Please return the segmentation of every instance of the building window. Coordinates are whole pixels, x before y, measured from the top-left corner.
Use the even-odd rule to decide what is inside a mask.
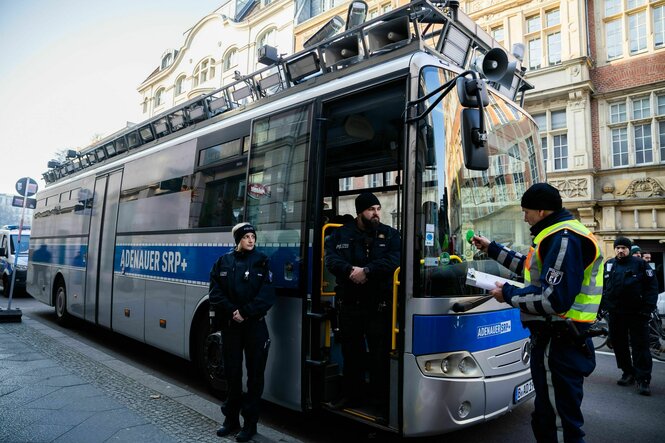
[[[233,48],[228,51],[224,57],[223,62],[223,70],[225,71],[229,70],[233,67],[237,66],[237,48]]]
[[[504,28],[503,26],[499,26],[491,29],[491,34],[494,39],[499,43],[502,45],[504,44]]]
[[[553,66],[561,63],[561,30],[560,9],[552,9],[550,10],[541,10],[540,14],[534,15],[526,18],[526,33],[525,40],[527,41],[528,55],[528,65],[529,69],[537,69],[543,66]],[[543,41],[545,45],[543,48]]]
[[[176,96],[182,94],[184,91],[184,87],[185,75],[180,75],[177,79],[175,83],[175,94]]]
[[[196,87],[206,82],[211,79],[215,77],[215,60],[211,57],[200,62],[196,67],[194,71],[192,79],[193,87]]]
[[[342,191],[348,191],[352,189],[352,178],[350,177],[347,177],[339,179],[339,189]]]
[[[623,128],[611,129],[612,143],[612,161],[614,167],[624,166],[628,166],[628,150],[627,133],[627,129]]]
[[[172,64],[173,60],[173,53],[169,52],[170,53],[165,54],[162,59],[161,68],[162,70],[167,68]]]
[[[654,44],[656,48],[662,47],[665,43],[665,5],[662,5],[653,9],[653,15]]]
[[[632,97],[627,97],[618,102],[608,104],[609,114],[608,122],[611,148],[611,167],[621,167],[657,163],[665,161],[665,111],[665,91],[659,91],[648,96]]]
[[[532,115],[538,126],[541,139],[541,144],[542,154],[546,170],[556,171],[568,169],[568,150],[566,109],[549,112],[537,114]],[[548,159],[552,160],[548,168]]]
[[[164,104],[164,88],[159,88],[155,94],[155,108]]]
[[[629,16],[629,25],[630,47],[630,53],[633,54],[640,52],[646,49],[647,45],[646,40],[646,12],[643,11]]]
[[[623,57],[627,54],[632,55],[642,53],[651,49],[662,48],[665,44],[665,6],[661,3],[656,6],[657,1],[637,0],[604,0],[603,19],[603,25],[605,33],[605,45],[607,49],[607,59],[611,60]]]

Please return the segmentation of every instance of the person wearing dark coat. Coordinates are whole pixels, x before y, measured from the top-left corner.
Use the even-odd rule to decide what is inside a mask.
[[[602,308],[609,312],[609,337],[612,342],[618,369],[622,369],[622,376],[617,382],[621,387],[636,384],[639,395],[651,395],[650,385],[652,368],[652,359],[649,347],[649,324],[651,313],[656,307],[658,292],[658,285],[654,270],[643,259],[631,254],[632,241],[625,237],[617,237],[614,243],[615,257],[607,261],[604,266],[604,283]]]
[[[499,283],[489,292],[498,301],[519,309],[522,322],[530,331],[531,339],[530,369],[536,394],[531,424],[537,442],[584,442],[582,403],[584,378],[590,375],[596,366],[593,344],[587,333],[590,326],[596,318],[602,295],[602,255],[597,241],[590,231],[562,206],[562,200],[558,190],[547,183],[538,183],[531,186],[522,196],[521,204],[525,220],[530,226],[533,242],[527,256],[480,236],[474,236],[471,241],[479,249],[516,274],[525,274],[525,288]]]
[[[335,337],[341,344],[343,360],[343,371],[342,396],[331,405],[337,409],[359,406],[368,398],[377,415],[386,417],[389,389],[389,363],[392,311],[392,284],[394,271],[400,266],[400,235],[397,230],[380,222],[381,203],[374,194],[367,192],[359,195],[355,201],[357,217],[333,232],[325,241],[325,265],[336,278],[336,302],[339,307],[339,331]],[[365,394],[365,371],[369,372],[369,395]]]
[[[271,286],[272,277],[267,256],[256,250],[256,231],[250,223],[240,223],[233,228],[232,232],[236,244],[236,248],[218,259],[211,269],[209,301],[214,314],[215,324],[222,331],[223,361],[228,384],[228,392],[227,397],[221,408],[225,418],[223,424],[217,431],[218,436],[223,437],[237,432],[236,442],[248,442],[257,432],[257,425],[259,418],[259,407],[264,385],[264,373],[270,342],[265,318],[275,299],[274,292]],[[243,396],[242,388],[242,374],[243,353],[246,360],[247,378],[247,393]],[[245,421],[240,429],[240,414]]]

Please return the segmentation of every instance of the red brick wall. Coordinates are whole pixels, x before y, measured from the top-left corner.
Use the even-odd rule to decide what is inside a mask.
[[[610,65],[592,69],[591,72],[591,79],[596,89],[596,93],[600,94],[643,86],[665,81],[665,51],[661,50],[658,52],[650,55],[627,57]]]

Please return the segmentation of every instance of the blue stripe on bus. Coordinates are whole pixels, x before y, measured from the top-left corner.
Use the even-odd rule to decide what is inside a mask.
[[[471,352],[492,348],[529,337],[529,331],[522,326],[518,309],[507,309],[507,310],[461,315],[437,315],[433,316],[415,315],[413,319],[413,341],[412,346],[414,355],[423,355],[465,350]]]
[[[210,275],[210,269],[218,257],[230,251],[233,245],[187,244],[133,244],[125,245],[119,244],[115,249],[114,272],[120,274],[160,280],[176,281],[189,283],[208,284]],[[270,257],[270,267],[273,273],[273,284],[278,287],[298,288],[299,266],[296,259],[299,247],[280,246],[263,246],[259,245],[259,249]],[[291,262],[293,270],[287,273],[284,268]]]

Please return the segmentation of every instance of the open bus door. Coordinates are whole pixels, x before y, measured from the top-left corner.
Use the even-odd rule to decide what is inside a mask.
[[[312,240],[312,298],[308,314],[310,337],[306,362],[311,391],[307,400],[313,408],[324,408],[370,424],[395,431],[399,431],[398,416],[399,410],[401,358],[399,339],[395,332],[397,320],[404,315],[399,312],[404,308],[398,303],[391,303],[395,310],[390,312],[391,324],[385,331],[392,350],[389,354],[389,405],[385,413],[375,415],[375,409],[367,406],[336,408],[335,401],[341,396],[344,366],[337,328],[338,301],[336,297],[334,276],[325,268],[324,246],[325,238],[345,223],[356,219],[355,199],[361,192],[373,192],[382,203],[381,222],[400,231],[403,201],[402,177],[403,169],[403,118],[401,114],[405,100],[405,83],[397,79],[372,88],[352,92],[322,104],[320,136],[315,151],[320,154],[319,187],[313,201],[320,202],[318,219],[315,225]],[[400,287],[395,274],[389,277],[393,288],[390,296],[397,300]]]

